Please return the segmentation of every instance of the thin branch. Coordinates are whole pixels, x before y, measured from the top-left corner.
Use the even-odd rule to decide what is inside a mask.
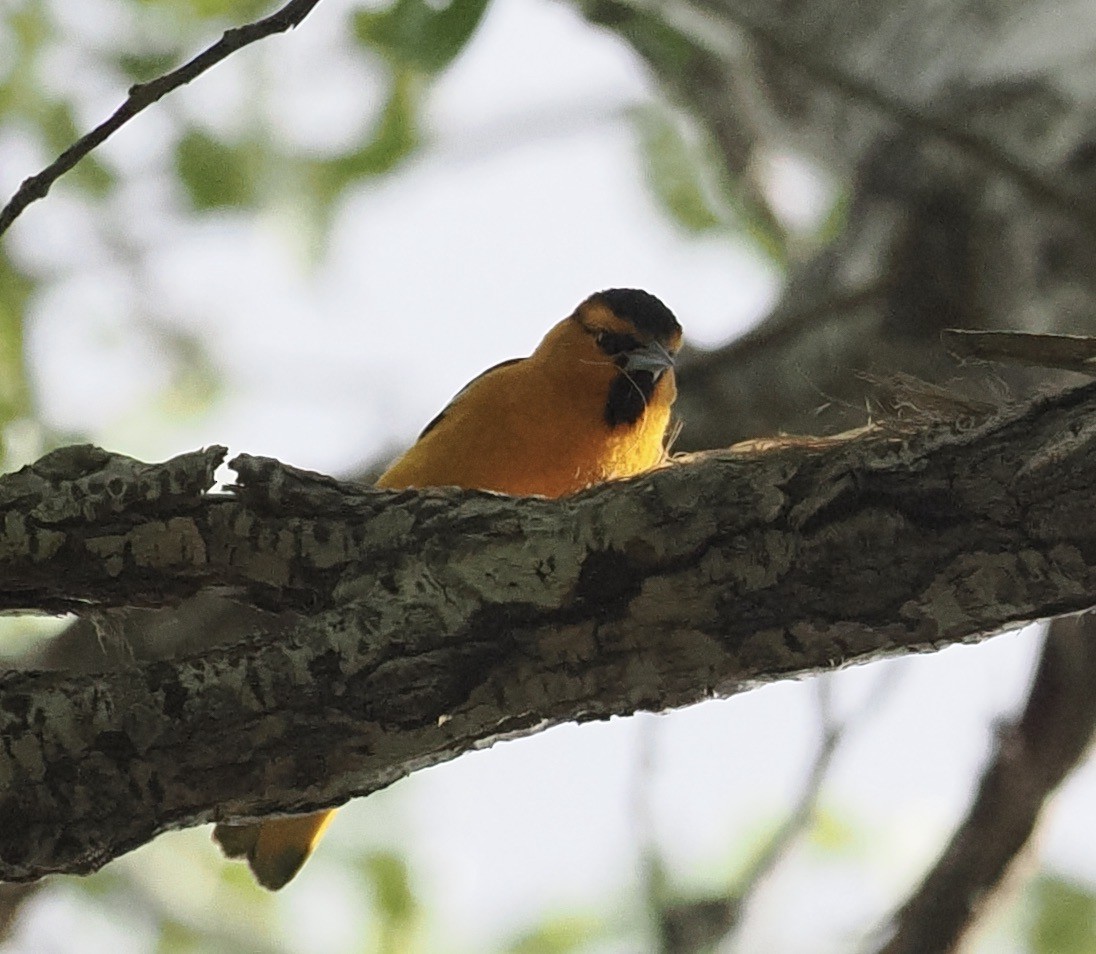
[[[65,173],[143,110],[174,90],[190,82],[236,51],[268,36],[286,31],[299,25],[320,0],[290,0],[286,5],[267,17],[243,26],[227,30],[218,41],[178,68],[153,80],[130,87],[126,100],[108,119],[77,140],[42,171],[24,180],[10,200],[0,211],[0,235],[4,234],[26,207],[47,195],[53,184]]]
[[[1019,853],[1029,841],[1049,797],[1088,750],[1096,724],[1096,617],[1089,615],[1054,620],[1022,717],[1000,731],[997,747],[985,771],[970,810],[933,868],[894,917],[889,937],[879,948],[880,954],[914,954],[956,951],[976,926]]]
[[[750,900],[769,877],[797,840],[813,822],[825,780],[829,773],[838,750],[854,722],[850,720],[837,720],[832,712],[832,678],[824,676],[816,680],[815,689],[821,737],[799,794],[792,809],[767,843],[763,846],[739,880],[734,892],[739,913],[730,926],[731,930],[735,927]]]
[[[1071,335],[998,330],[982,331],[959,329],[946,329],[941,333],[942,341],[949,352],[957,357],[1052,368],[1080,373],[1091,376],[1096,375],[1096,336]]]
[[[1090,232],[1096,230],[1096,219],[1091,206],[1080,197],[1062,189],[1050,178],[1012,154],[999,143],[971,129],[969,125],[925,109],[896,93],[889,92],[817,55],[805,45],[791,41],[778,30],[754,21],[740,10],[729,12],[730,17],[759,44],[775,52],[787,66],[814,80],[830,86],[848,100],[869,106],[907,131],[948,144],[985,168],[1003,174],[1045,205],[1080,223]]]
[[[627,8],[658,17],[671,29],[703,50],[729,62],[739,57],[739,30],[760,46],[774,54],[790,70],[833,90],[848,102],[861,104],[910,132],[948,144],[987,169],[1002,173],[1047,207],[1053,208],[1083,225],[1089,232],[1096,231],[1096,214],[1085,198],[1062,189],[1050,178],[1012,154],[998,142],[971,129],[968,125],[920,106],[902,93],[889,91],[820,55],[810,44],[793,39],[789,27],[774,14],[768,23],[753,14],[758,5],[735,0],[685,0],[671,5],[659,0],[610,0]]]
[[[26,904],[34,898],[44,883],[40,881],[31,883],[17,884],[0,883],[0,945],[6,948],[16,929],[21,911]]]
[[[856,711],[839,720],[834,716],[832,700],[833,677],[824,675],[815,680],[814,687],[821,735],[800,791],[791,810],[767,842],[761,846],[733,889],[724,896],[664,905],[660,911],[661,947],[662,954],[691,954],[708,949],[733,934],[741,925],[749,905],[796,843],[811,827],[817,815],[817,808],[827,779],[838,751],[892,689],[897,669],[891,668],[883,672],[868,696]]]

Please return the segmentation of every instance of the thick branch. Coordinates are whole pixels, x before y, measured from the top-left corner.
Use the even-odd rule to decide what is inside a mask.
[[[20,581],[5,605],[82,600],[122,604],[130,587],[143,599],[218,581],[265,605],[292,605],[311,614],[283,641],[255,640],[206,654],[92,677],[13,672],[0,685],[0,878],[19,881],[53,871],[89,871],[163,830],[218,819],[315,808],[378,789],[412,770],[549,724],[678,706],[771,680],[908,650],[926,650],[1096,604],[1096,487],[1087,477],[1096,465],[1096,386],[1089,386],[966,430],[937,425],[912,441],[873,439],[782,447],[764,454],[719,453],[559,502],[466,492],[392,493],[364,490],[250,457],[235,462],[244,486],[236,495],[180,497],[170,479],[161,500],[134,491],[132,509],[99,505],[103,493],[120,500],[128,491],[111,481],[92,486],[86,466],[75,474],[89,494],[82,513],[50,508],[31,491],[8,497],[0,541],[6,578]],[[45,467],[62,503],[75,498],[52,456]],[[64,538],[47,553],[32,512],[54,519],[47,532]],[[193,473],[185,457],[166,465],[171,473]],[[23,472],[10,479],[28,484],[43,477]]]

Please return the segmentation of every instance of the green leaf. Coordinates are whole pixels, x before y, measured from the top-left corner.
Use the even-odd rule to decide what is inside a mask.
[[[250,21],[270,10],[269,0],[136,0],[144,6],[158,6],[175,8],[188,17],[194,15],[203,19],[222,18],[241,23]]]
[[[856,827],[849,819],[830,809],[819,808],[815,813],[813,822],[807,832],[810,845],[826,856],[848,855],[853,854],[860,845],[859,833]]]
[[[194,418],[209,411],[223,393],[222,383],[225,377],[214,361],[200,336],[160,326],[155,337],[161,350],[171,358],[172,368],[169,380],[153,404],[154,410],[172,420]]]
[[[648,184],[657,202],[673,221],[689,232],[700,234],[727,227],[726,223],[714,207],[710,194],[711,190],[705,185],[702,155],[696,143],[687,140],[676,117],[660,107],[645,107],[635,111],[635,120]]]
[[[657,202],[674,222],[694,235],[719,231],[744,233],[757,249],[779,267],[785,267],[789,257],[788,236],[773,213],[762,190],[747,170],[737,173],[729,173],[705,130],[689,128],[689,119],[662,106],[648,106],[633,111],[649,186]]]
[[[392,5],[380,11],[359,11],[354,15],[353,26],[355,35],[361,45],[378,51],[396,65],[418,69],[426,73],[436,73],[446,68],[466,46],[482,19],[489,0],[453,0],[441,6],[421,0],[396,0]]]
[[[256,199],[256,169],[258,158],[255,148],[249,144],[231,145],[222,142],[202,131],[191,128],[177,144],[174,157],[176,172],[183,184],[194,207],[198,210],[251,205]]]
[[[266,0],[189,0],[189,7],[201,17],[208,18],[220,17],[229,18],[235,22],[241,23],[248,22],[269,11],[271,4]]]
[[[312,166],[312,177],[321,203],[328,206],[352,181],[388,173],[418,148],[421,143],[419,116],[424,89],[424,83],[412,71],[400,70],[394,73],[389,94],[367,142],[358,149],[333,159],[318,161]]]
[[[0,248],[0,437],[6,426],[14,420],[31,415],[31,395],[26,371],[24,347],[24,324],[26,305],[33,286],[30,279],[18,271]]]
[[[418,911],[418,903],[411,886],[406,860],[392,852],[378,851],[369,854],[361,861],[362,871],[373,887],[379,911],[386,921],[406,925],[414,919]]]
[[[507,954],[571,954],[584,948],[605,934],[605,926],[601,920],[591,916],[574,915],[549,919],[538,927],[516,939],[507,949]]]
[[[813,243],[820,248],[830,245],[844,230],[848,221],[851,203],[851,195],[847,189],[839,193],[819,225],[817,230],[812,237]]]
[[[787,235],[769,207],[764,194],[746,170],[737,175],[728,173],[721,157],[704,130],[690,126],[689,118],[660,105],[638,108],[633,111],[648,183],[658,204],[676,224],[695,235],[717,232],[743,232],[763,254],[779,267],[785,266],[789,256]]]
[[[114,62],[129,80],[136,83],[147,82],[172,70],[179,63],[179,54],[174,51],[165,51],[150,53],[119,53],[114,58]]]
[[[619,36],[625,38],[631,47],[654,66],[658,72],[683,78],[690,72],[697,54],[694,42],[667,22],[667,18],[661,10],[648,11],[632,8],[615,0],[583,0],[580,5],[583,16],[591,22],[610,29]]]
[[[4,22],[7,32],[14,38],[16,47],[29,55],[36,53],[54,33],[54,28],[42,3],[24,3],[5,16]]]
[[[188,954],[201,950],[205,947],[202,936],[191,927],[176,919],[166,918],[160,922],[160,933],[156,948],[156,954]]]
[[[86,878],[72,878],[66,880],[72,887],[96,901],[103,901],[128,891],[128,883],[125,875],[110,868],[105,868]]]
[[[1062,878],[1051,875],[1042,875],[1033,882],[1030,890],[1034,911],[1029,940],[1031,949],[1036,954],[1094,954],[1096,950],[1096,897],[1090,889]]]

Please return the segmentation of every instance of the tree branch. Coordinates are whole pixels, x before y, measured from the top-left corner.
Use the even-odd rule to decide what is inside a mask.
[[[1096,336],[1083,335],[1043,334],[1014,331],[978,331],[959,329],[947,329],[941,334],[944,345],[954,356],[979,360],[1015,363],[1038,367],[1057,368],[1091,376],[1096,375]]]
[[[320,0],[290,0],[283,7],[264,18],[246,25],[227,30],[218,41],[178,68],[153,80],[130,87],[126,100],[109,118],[76,141],[42,171],[25,179],[10,200],[0,211],[0,237],[4,234],[26,207],[47,195],[53,184],[87,155],[143,110],[174,90],[190,82],[236,51],[268,36],[286,31],[299,25]]]
[[[787,6],[777,10],[763,0],[677,0],[669,5],[662,0],[586,0],[587,15],[602,21],[618,19],[627,11],[663,19],[666,30],[672,30],[695,47],[694,58],[712,55],[732,63],[740,53],[740,34],[744,34],[762,51],[799,79],[839,98],[845,106],[866,109],[921,140],[942,142],[986,169],[1013,180],[1038,201],[1080,222],[1090,233],[1096,230],[1096,218],[1087,196],[1063,191],[1060,182],[1020,156],[1012,154],[1005,143],[968,122],[965,115],[949,114],[947,107],[961,105],[961,97],[951,96],[952,103],[935,97],[919,103],[917,89],[905,86],[897,75],[890,86],[882,81],[886,74],[860,74],[852,57],[828,57],[829,50],[819,51],[816,41],[825,5],[817,2],[798,3],[799,10],[790,11]],[[655,70],[664,65],[654,61]]]
[[[881,954],[918,954],[925,951],[954,951],[971,932],[986,904],[1034,830],[1047,799],[1088,749],[1096,722],[1096,617],[1090,615],[1054,620],[1023,714],[1016,722],[1003,728],[969,811],[936,864],[895,916],[891,936],[879,949]]]
[[[0,544],[7,605],[110,605],[165,600],[216,582],[263,606],[293,607],[307,615],[286,639],[249,641],[205,654],[86,677],[54,673],[11,673],[0,682],[0,879],[25,880],[53,871],[87,872],[164,830],[219,819],[315,809],[375,790],[418,768],[555,723],[680,706],[772,680],[901,652],[927,650],[1096,604],[1096,487],[1086,478],[1096,465],[1095,384],[964,429],[936,424],[910,441],[876,437],[782,446],[764,454],[715,453],[557,502],[461,491],[387,492],[363,489],[255,457],[235,460],[242,485],[230,494],[201,494],[188,475],[209,473],[220,449],[180,458],[157,467],[84,451],[71,469],[56,454],[4,481]]]
[[[800,790],[788,814],[766,842],[759,847],[728,893],[723,895],[659,905],[658,912],[662,954],[698,954],[739,935],[749,906],[793,848],[816,821],[818,805],[837,752],[878,707],[884,694],[893,688],[895,669],[891,668],[882,675],[864,703],[846,717],[838,719],[833,711],[830,677],[824,676],[814,680],[820,737]]]

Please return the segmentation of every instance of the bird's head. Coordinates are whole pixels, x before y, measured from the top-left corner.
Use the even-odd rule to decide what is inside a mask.
[[[663,302],[650,293],[637,289],[609,289],[594,294],[581,303],[569,319],[577,324],[602,354],[610,358],[617,367],[628,372],[648,372],[656,381],[663,372],[673,368],[673,356],[681,346],[682,330],[675,316]]]
[[[613,288],[595,293],[582,302],[570,316],[554,328],[537,351],[547,357],[556,369],[567,369],[577,387],[581,380],[599,382],[597,386],[605,389],[604,419],[610,428],[635,425],[653,399],[669,404],[676,393],[673,372],[674,355],[681,346],[682,330],[673,313],[654,295],[638,289]]]

